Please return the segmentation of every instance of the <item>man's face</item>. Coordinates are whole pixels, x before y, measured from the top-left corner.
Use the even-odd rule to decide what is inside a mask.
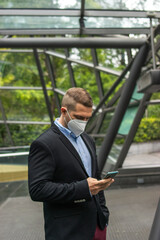
[[[85,106],[79,103],[77,103],[76,106],[75,111],[71,111],[69,112],[72,119],[77,119],[85,121],[88,121],[89,119],[92,115],[92,108],[88,107]]]
[[[92,107],[87,107],[79,103],[77,103],[74,111],[69,111],[69,113],[72,119],[77,119],[85,121],[88,121],[89,119],[92,115]],[[67,123],[71,120],[66,110],[65,112],[63,112],[65,118]],[[65,109],[67,108],[62,108],[62,110]]]

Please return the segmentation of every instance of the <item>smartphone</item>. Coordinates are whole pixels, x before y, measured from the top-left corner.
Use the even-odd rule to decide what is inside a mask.
[[[108,172],[104,177],[105,179],[109,178],[113,178],[117,175],[115,174],[118,174],[118,171],[110,171],[112,172]]]

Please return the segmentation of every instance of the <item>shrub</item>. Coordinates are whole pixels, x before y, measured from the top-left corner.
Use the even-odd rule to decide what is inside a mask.
[[[144,118],[142,119],[136,134],[134,140],[134,142],[145,142],[155,140],[159,140],[160,138],[160,119],[154,118]]]

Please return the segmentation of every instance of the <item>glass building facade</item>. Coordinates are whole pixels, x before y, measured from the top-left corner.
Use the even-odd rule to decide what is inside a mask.
[[[98,1],[61,1],[0,1],[0,136],[0,165],[12,165],[16,164],[26,167],[29,146],[33,140],[49,127],[52,121],[60,115],[61,99],[68,88],[76,86],[86,88],[90,93],[94,102],[93,116],[88,124],[86,131],[95,139],[97,149],[99,165],[102,172],[109,170],[119,169],[123,173],[123,165],[131,145],[134,142],[139,125],[144,117],[154,116],[154,112],[159,112],[159,101],[158,86],[152,90],[153,83],[143,88],[143,75],[153,70],[159,72],[159,49],[160,45],[159,36],[159,25],[160,11],[158,11],[159,1],[125,1],[121,0],[107,1],[102,0]],[[142,85],[142,89],[138,89],[138,82]],[[156,113],[155,122],[159,122]],[[144,163],[143,172],[147,171]],[[152,140],[160,140],[157,136]]]

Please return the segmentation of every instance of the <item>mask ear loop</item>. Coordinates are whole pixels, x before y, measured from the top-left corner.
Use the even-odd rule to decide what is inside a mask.
[[[66,109],[67,113],[70,118],[71,121],[72,119],[67,108]],[[68,124],[65,117],[64,116],[64,120],[66,124],[67,126]]]
[[[71,120],[73,120],[70,115],[68,109],[66,109],[67,112]]]

